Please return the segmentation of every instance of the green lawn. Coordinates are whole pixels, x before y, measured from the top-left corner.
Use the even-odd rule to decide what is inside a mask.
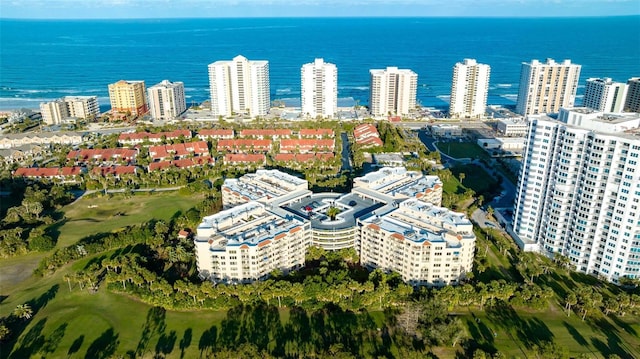
[[[436,144],[439,150],[443,153],[451,157],[458,159],[466,158],[475,159],[484,159],[488,160],[492,157],[477,144],[468,142],[451,142],[440,142]]]
[[[163,220],[168,220],[177,214],[191,208],[203,199],[200,195],[184,196],[175,191],[170,192],[160,192],[153,194],[141,193],[128,198],[121,195],[88,198],[84,198],[64,208],[65,220],[62,225],[56,224],[50,229],[55,233],[59,233],[57,247],[63,247],[73,244],[83,237],[92,234],[112,231],[112,230],[130,225],[143,223],[152,219]]]
[[[518,357],[526,358],[534,346],[548,340],[554,340],[559,347],[566,348],[572,358],[584,353],[593,358],[607,357],[611,354],[617,354],[623,358],[640,358],[640,340],[638,336],[640,332],[640,318],[607,316],[602,315],[594,319],[589,319],[582,321],[580,317],[574,313],[569,317],[556,306],[551,306],[547,312],[531,312],[500,308],[485,311],[473,310],[465,313],[463,321],[467,324],[470,336],[477,340],[479,346],[491,352],[497,349],[509,358]]]

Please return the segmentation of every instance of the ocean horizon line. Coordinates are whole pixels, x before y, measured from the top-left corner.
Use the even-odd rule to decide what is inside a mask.
[[[557,15],[533,16],[526,15],[518,16],[520,15],[470,16],[458,15],[454,16],[446,15],[423,16],[401,15],[377,16],[362,15],[328,16],[307,16],[303,15],[297,16],[219,16],[197,17],[110,17],[106,18],[98,17],[80,18],[76,17],[64,18],[32,17],[4,17],[0,16],[0,21],[8,20],[27,21],[87,21],[150,20],[191,20],[224,19],[238,20],[247,19],[336,19],[344,20],[345,19],[466,19],[502,19],[506,20],[521,19],[594,19],[627,18],[640,17],[640,13],[636,14],[626,14],[595,16],[575,15],[577,16]]]

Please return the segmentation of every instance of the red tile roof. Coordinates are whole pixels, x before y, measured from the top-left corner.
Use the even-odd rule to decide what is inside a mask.
[[[318,129],[300,129],[299,134],[300,137],[322,137],[326,136],[333,137],[335,136],[334,132],[332,129],[324,128],[320,128]]]
[[[220,139],[217,144],[217,150],[220,151],[228,150],[234,152],[250,150],[265,152],[270,150],[272,145],[272,140],[238,139]]]
[[[198,156],[209,156],[209,151],[207,143],[204,141],[199,141],[195,142],[190,142],[178,144],[158,146],[149,146],[149,154],[152,159],[162,159],[170,157],[184,157],[192,154]]]
[[[118,140],[122,142],[141,142],[147,139],[151,141],[160,141],[163,136],[167,139],[178,139],[181,135],[188,139],[192,138],[191,130],[176,130],[168,132],[152,133],[147,132],[131,133],[124,133],[120,134]]]
[[[320,150],[327,151],[332,151],[335,145],[335,139],[284,139],[280,141],[280,150],[284,152],[294,152],[292,151],[307,152]]]
[[[170,161],[166,161],[154,162],[149,164],[148,169],[150,172],[152,171],[174,167],[179,168],[187,168],[197,166],[201,166],[207,164],[213,163],[214,159],[211,157],[197,157],[190,159],[182,159]]]
[[[110,175],[114,175],[118,176],[124,174],[136,174],[136,166],[109,166],[107,167],[97,167],[93,168],[92,172],[103,176]]]
[[[16,177],[66,177],[74,176],[82,174],[83,170],[81,167],[77,167],[63,167],[41,168],[19,168],[14,171],[13,176]]]
[[[245,129],[240,131],[240,136],[245,137],[260,137],[264,138],[273,137],[289,137],[292,135],[292,131],[289,129]]]
[[[226,154],[224,158],[224,163],[265,163],[266,159],[265,154]]]
[[[68,153],[67,159],[79,162],[99,161],[116,160],[122,159],[123,161],[134,160],[138,153],[137,150],[121,148],[108,148],[106,149],[89,149],[73,150]]]
[[[198,131],[198,137],[224,138],[233,138],[234,134],[234,130],[232,129],[202,129]]]
[[[305,162],[317,160],[325,160],[334,158],[334,153],[280,153],[275,155],[275,161],[290,162]]]

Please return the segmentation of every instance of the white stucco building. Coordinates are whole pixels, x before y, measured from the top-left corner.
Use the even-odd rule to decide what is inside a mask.
[[[286,272],[304,266],[304,257],[308,246],[319,246],[327,250],[354,248],[362,254],[362,263],[369,267],[398,271],[412,286],[456,284],[471,269],[475,243],[470,221],[462,214],[439,207],[442,196],[442,183],[437,176],[428,176],[401,168],[385,168],[356,179],[352,193],[313,193],[306,188],[308,182],[275,170],[262,170],[235,180],[226,179],[223,189],[223,204],[228,208],[217,214],[203,218],[194,240],[200,276],[217,282],[238,283],[265,279],[274,268]],[[335,217],[328,214],[331,207],[339,210]],[[416,231],[416,238],[407,232],[410,228]],[[381,227],[383,232],[375,233],[375,226]],[[402,245],[399,235],[408,240]],[[399,261],[399,250],[403,259]]]
[[[385,69],[374,69],[370,70],[370,93],[369,106],[372,116],[406,115],[415,108],[416,104],[417,82],[418,77],[416,73],[408,69],[399,69],[396,67],[388,67]]]
[[[537,60],[533,60],[529,63],[523,62],[521,68],[519,90],[516,107],[516,112],[522,115],[545,114],[557,113],[563,107],[573,107],[575,103],[576,93],[580,74],[581,66],[576,64],[572,64],[570,60],[565,60],[561,63],[557,63],[552,59],[547,59],[545,63],[542,63]]]
[[[398,272],[407,283],[416,286],[422,285],[437,286],[459,283],[472,268],[475,248],[475,238],[472,222],[462,213],[457,213],[413,198],[397,204],[397,208],[359,220],[360,228],[361,264],[369,268],[379,268]]]
[[[519,177],[514,211],[513,230],[517,243],[526,250],[539,251],[551,256],[557,252],[569,257],[576,270],[584,273],[601,276],[614,282],[622,276],[637,277],[640,273],[640,148],[640,137],[629,130],[634,127],[636,132],[639,122],[638,115],[624,116],[598,113],[587,109],[562,109],[558,121],[543,115],[529,116],[529,128],[521,172]]]
[[[171,82],[167,80],[164,80],[159,83],[147,89],[148,93],[148,100],[152,117],[156,120],[172,120],[174,119],[186,111],[186,106],[184,84],[183,82]]]
[[[600,111],[612,113],[615,112],[620,112],[623,110],[627,94],[627,83],[613,82],[611,78],[590,78],[586,80],[585,91],[583,99],[583,106]]]
[[[208,66],[209,72],[210,93],[212,114],[216,116],[229,116],[236,112],[253,116],[261,116],[267,114],[270,108],[270,92],[269,65],[268,61],[251,61],[240,55],[229,61],[216,61]]]
[[[510,137],[522,137],[526,136],[528,129],[528,124],[525,118],[507,118],[505,119],[498,119],[497,124],[497,129],[502,135]]]
[[[301,100],[302,114],[314,118],[318,116],[325,117],[333,117],[337,112],[337,68],[335,64],[327,63],[321,58],[317,58],[313,63],[304,64],[301,69]]]
[[[60,98],[62,99],[49,102],[40,103],[40,108],[43,120],[47,124],[51,125],[63,123],[69,118],[80,119],[85,119],[98,116],[100,112],[97,97],[95,96],[68,96]]]
[[[463,62],[456,63],[453,70],[449,112],[449,117],[456,118],[484,118],[487,102],[490,74],[490,65],[482,64],[477,63],[475,59],[464,59]]]

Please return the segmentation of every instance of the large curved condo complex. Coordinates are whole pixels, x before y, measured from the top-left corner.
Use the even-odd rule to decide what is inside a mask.
[[[278,269],[286,273],[303,266],[308,246],[318,246],[328,250],[354,248],[359,252],[362,265],[400,273],[405,281],[415,286],[425,285],[438,286],[457,283],[472,269],[475,241],[471,223],[464,215],[440,206],[442,195],[442,183],[437,176],[428,176],[399,167],[388,167],[355,179],[351,193],[314,193],[309,190],[307,181],[277,170],[260,170],[237,179],[226,179],[222,187],[223,211],[204,218],[198,228],[195,243],[199,273],[202,278],[225,283],[244,283],[266,279],[273,270]]]

